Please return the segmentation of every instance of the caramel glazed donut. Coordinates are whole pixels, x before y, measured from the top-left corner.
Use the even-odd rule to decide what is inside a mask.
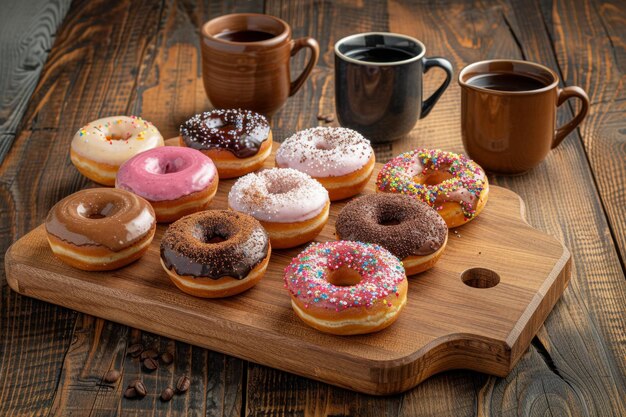
[[[386,163],[379,172],[377,180],[377,187],[380,192],[405,194],[424,202],[435,208],[443,218],[449,228],[458,227],[475,218],[479,215],[487,202],[489,187],[487,176],[480,166],[463,155],[437,150],[419,149],[403,153]]]
[[[192,214],[182,218],[169,226],[162,239],[160,248],[161,264],[174,284],[182,291],[195,296],[209,298],[225,297],[241,293],[258,283],[265,273],[271,253],[271,248],[268,235],[257,220],[245,214],[224,210],[210,210]]]
[[[101,271],[117,269],[139,259],[148,248],[154,236],[156,228],[155,214],[149,203],[144,199],[124,190],[105,188],[96,188],[79,191],[61,200],[50,210],[45,223],[48,242],[55,256],[64,262],[79,269],[90,271]]]
[[[293,310],[305,323],[320,331],[338,335],[352,335],[369,333],[383,329],[393,323],[406,303],[408,285],[404,270],[399,260],[388,251],[380,246],[361,242],[337,241],[311,245],[291,261],[285,270],[285,286],[290,293]]]
[[[264,116],[248,110],[235,109],[215,110],[195,115],[180,126],[180,146],[186,146],[199,150],[212,159],[217,168],[220,179],[237,177],[261,168],[264,162],[271,153],[272,149],[272,134],[267,120]]]
[[[117,171],[124,162],[141,152],[165,145],[163,139],[157,128],[150,123],[138,117],[132,116],[115,116],[96,120],[83,127],[75,134],[70,146],[70,159],[81,174],[97,183],[108,186],[114,186]]]
[[[255,173],[251,173],[239,179],[230,190],[228,198],[229,207],[233,210],[249,214],[261,222],[262,226],[268,231],[273,248],[290,248],[312,240],[319,234],[328,220],[330,204],[327,191],[319,182],[302,172],[286,168],[274,168]]]
[[[369,141],[356,131],[340,127],[317,127],[298,132],[284,141],[276,153],[276,166],[283,168],[292,168],[307,173],[317,180],[328,190],[330,201],[341,200],[357,194],[362,191],[371,177],[375,164],[375,155]]]
[[[425,203],[415,200],[408,196],[397,194],[370,194],[350,201],[341,211],[335,224],[338,239],[373,243],[383,246],[396,256],[401,259],[407,276],[417,274],[433,267],[443,252],[447,242],[448,230],[445,222],[439,214]]]

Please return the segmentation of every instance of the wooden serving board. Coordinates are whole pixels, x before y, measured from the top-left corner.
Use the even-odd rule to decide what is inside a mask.
[[[159,243],[166,226],[159,226],[151,247],[142,259],[122,269],[110,272],[84,272],[65,265],[54,257],[47,243],[43,225],[30,232],[12,245],[7,252],[5,262],[8,284],[18,293],[255,362],[361,392],[373,394],[390,394],[405,391],[432,375],[450,369],[469,369],[504,377],[514,366],[566,287],[570,277],[570,253],[559,241],[529,226],[524,219],[524,205],[518,195],[503,188],[492,186],[487,206],[478,218],[450,233],[447,247],[439,263],[431,270],[409,279],[408,302],[396,323],[381,332],[360,336],[333,336],[320,333],[301,322],[292,311],[289,295],[283,285],[283,269],[302,248],[274,251],[266,275],[258,285],[245,293],[230,298],[212,300],[197,298],[181,292],[170,281],[159,262]],[[335,240],[333,223],[345,202],[331,204],[330,219],[317,241]],[[227,193],[235,180],[223,180],[211,208],[227,208]],[[375,174],[365,192],[375,192]],[[266,165],[273,166],[273,156]]]

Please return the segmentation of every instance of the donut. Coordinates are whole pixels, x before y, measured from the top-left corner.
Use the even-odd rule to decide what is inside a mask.
[[[407,276],[417,274],[433,267],[443,252],[447,242],[448,229],[443,219],[433,208],[422,202],[405,195],[397,194],[370,194],[350,201],[340,212],[336,221],[335,226],[338,239],[374,243],[384,247],[397,257],[401,259]]]
[[[449,228],[458,227],[477,217],[487,202],[489,189],[488,180],[482,168],[477,164],[463,155],[437,150],[418,149],[403,153],[386,163],[379,172],[377,179],[377,188],[379,192],[398,193],[405,194],[424,202],[435,208],[443,218]]]
[[[322,332],[340,335],[352,335],[369,333],[384,329],[395,321],[406,302],[408,285],[404,269],[400,261],[392,254],[381,246],[360,242],[336,241],[316,244],[312,244],[302,252],[286,267],[284,277],[285,285],[290,294],[292,307],[295,313],[308,325]]]
[[[79,172],[86,177],[97,183],[108,186],[114,186],[117,171],[122,164],[138,153],[164,145],[163,138],[155,126],[139,117],[133,116],[114,116],[96,120],[81,128],[74,136],[70,146],[70,159]]]
[[[265,273],[271,253],[271,248],[268,235],[257,220],[245,214],[226,210],[208,210],[186,216],[171,224],[163,236],[160,247],[160,255],[161,263],[171,280],[181,291],[198,297],[211,298],[226,297],[241,293],[258,283]]]
[[[347,128],[337,127],[316,127],[298,132],[284,141],[276,153],[276,166],[283,168],[292,168],[308,174],[320,182],[328,191],[330,200],[334,201],[344,199],[360,193],[369,181],[375,166],[375,156],[369,141],[356,131]]]
[[[90,271],[104,271],[120,268],[140,258],[147,250],[155,234],[156,226],[154,211],[148,202],[142,198],[124,190],[105,188],[94,188],[76,192],[55,204],[49,212],[45,222],[46,235],[53,254],[62,261],[78,269]]]
[[[272,149],[272,134],[268,121],[264,116],[248,110],[234,109],[215,110],[195,115],[180,126],[180,145],[199,150],[212,159],[217,167],[220,178],[229,178],[238,177],[261,168],[264,162],[271,153]]]
[[[132,192],[146,199],[152,206],[156,215],[157,222],[172,222],[188,214],[206,209],[216,193],[218,185],[218,176],[216,168],[211,159],[199,151],[189,148],[166,146],[146,151],[133,157],[120,166],[116,179],[116,187]]]
[[[228,198],[229,207],[233,210],[251,215],[259,221],[269,234],[273,248],[290,248],[313,240],[320,232],[328,220],[330,203],[328,193],[320,183],[304,173],[291,169],[274,168],[256,173],[251,173],[237,180],[231,189]]]

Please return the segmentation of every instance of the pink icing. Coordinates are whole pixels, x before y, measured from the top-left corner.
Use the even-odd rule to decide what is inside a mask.
[[[335,241],[311,245],[297,256],[286,268],[284,278],[286,287],[290,293],[304,303],[306,308],[313,305],[328,309],[339,311],[350,308],[370,307],[377,303],[382,302],[390,306],[391,297],[398,297],[398,286],[402,281],[406,280],[405,271],[399,259],[393,255],[387,250],[378,245],[348,241]],[[346,267],[354,269],[361,275],[362,279],[359,283],[349,286],[339,286],[331,284],[327,279],[329,270],[335,270],[341,267]]]
[[[205,189],[217,178],[217,172],[213,161],[201,152],[191,148],[166,146],[156,148],[140,153],[120,166],[116,179],[116,187],[130,191],[150,201],[165,201],[174,200]]]

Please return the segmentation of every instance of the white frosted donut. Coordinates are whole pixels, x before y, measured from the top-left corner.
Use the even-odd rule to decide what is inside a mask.
[[[113,116],[96,120],[83,127],[75,134],[71,144],[71,150],[80,156],[96,162],[112,166],[118,166],[140,152],[164,145],[163,138],[155,126],[139,117],[133,116]]]
[[[348,128],[336,127],[316,127],[297,132],[282,143],[276,154],[276,162],[279,167],[292,168],[306,173],[317,178],[343,176],[359,170],[368,163],[373,153],[370,142],[357,132]]]
[[[328,193],[322,185],[305,173],[287,168],[275,168],[244,175],[234,184],[229,193],[229,206],[233,209],[251,215],[257,219],[262,221],[280,223],[291,223],[304,221],[313,218],[323,211],[329,200]]]

